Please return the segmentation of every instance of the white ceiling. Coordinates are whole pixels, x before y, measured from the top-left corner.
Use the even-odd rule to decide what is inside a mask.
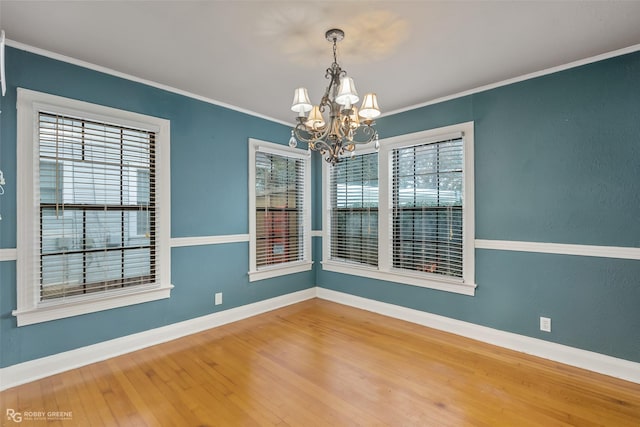
[[[27,45],[74,58],[194,94],[277,120],[292,123],[295,115],[289,109],[295,87],[307,86],[313,102],[318,102],[326,85],[325,70],[332,62],[331,44],[324,39],[325,30],[335,27],[342,28],[347,36],[338,46],[338,62],[355,81],[359,93],[377,92],[382,112],[394,111],[435,99],[620,49],[640,44],[640,1],[306,1],[22,1],[0,0],[0,26],[14,46]]]

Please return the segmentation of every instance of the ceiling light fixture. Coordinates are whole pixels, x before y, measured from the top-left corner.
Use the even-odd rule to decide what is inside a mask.
[[[325,33],[326,39],[333,44],[333,62],[326,72],[325,76],[330,82],[321,100],[319,105],[311,105],[306,87],[295,89],[291,110],[298,113],[296,126],[292,129],[289,145],[295,147],[298,141],[306,142],[311,150],[319,151],[328,163],[335,164],[348,155],[353,157],[356,145],[369,143],[373,141],[378,149],[378,134],[374,127],[374,119],[380,115],[376,94],[371,92],[365,95],[359,111],[355,105],[359,100],[353,79],[343,70],[337,62],[336,53],[337,42],[343,40],[344,32],[339,29],[331,29]],[[323,115],[327,111],[329,118],[328,124]]]

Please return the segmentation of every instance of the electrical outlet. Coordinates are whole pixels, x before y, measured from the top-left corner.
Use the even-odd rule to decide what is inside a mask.
[[[220,292],[215,294],[215,305],[221,305],[222,303],[222,293]]]
[[[540,330],[543,331],[547,332],[551,332],[551,318],[544,317],[540,317]]]

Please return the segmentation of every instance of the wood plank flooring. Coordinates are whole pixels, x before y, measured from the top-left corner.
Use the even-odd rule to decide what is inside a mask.
[[[640,385],[627,382],[330,302],[314,299],[248,319],[53,376],[0,393],[0,409],[4,425],[65,426],[489,426],[640,426]],[[71,411],[69,419],[27,420],[24,415],[36,411]],[[5,416],[7,408],[23,413],[23,422],[16,424]]]

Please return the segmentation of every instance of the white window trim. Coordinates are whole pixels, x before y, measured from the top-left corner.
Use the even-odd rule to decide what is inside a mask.
[[[248,191],[249,197],[249,270],[248,274],[250,282],[311,270],[312,266],[311,255],[311,213],[310,208],[311,176],[310,151],[294,148],[256,139],[250,138],[249,143]],[[302,260],[257,268],[257,261],[256,246],[257,242],[255,209],[256,195],[255,188],[256,170],[256,152],[263,152],[304,160],[303,215],[303,248],[304,254]]]
[[[17,309],[11,313],[17,318],[17,325],[21,326],[168,298],[173,287],[171,283],[170,236],[170,122],[167,120],[34,91],[18,88],[17,105],[17,232]],[[38,198],[36,185],[38,178],[33,172],[39,170],[37,118],[40,111],[52,112],[143,129],[156,132],[156,165],[159,172],[156,179],[156,186],[159,190],[156,195],[158,227],[156,241],[158,283],[133,288],[68,298],[62,301],[39,301],[39,282],[38,275],[39,255],[37,251],[39,237]]]
[[[323,244],[323,257],[322,266],[323,270],[445,291],[466,295],[475,295],[475,226],[474,179],[474,121],[398,136],[380,140],[379,159],[379,206],[378,210],[379,242],[378,267],[338,262],[329,259],[330,249],[330,212],[331,208],[329,200],[330,168],[328,164],[323,165]],[[391,221],[392,204],[391,163],[393,150],[402,147],[440,141],[463,134],[464,151],[463,246],[463,278],[450,278],[434,274],[407,271],[395,269],[391,266],[392,252],[392,231]],[[369,151],[358,149],[356,153],[365,153]]]

